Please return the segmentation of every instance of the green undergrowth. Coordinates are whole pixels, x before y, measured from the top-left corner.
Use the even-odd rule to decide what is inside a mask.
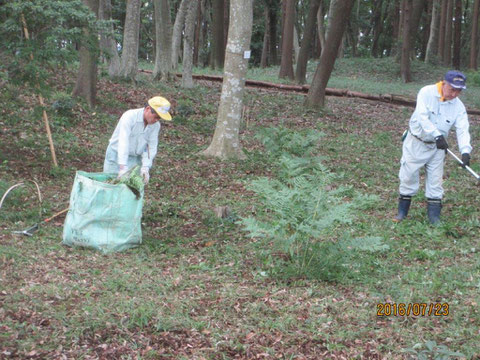
[[[1,312],[1,354],[15,358],[156,358],[215,359],[275,357],[294,358],[374,358],[405,359],[422,353],[429,356],[459,352],[467,359],[478,357],[480,284],[479,191],[473,178],[448,157],[445,166],[445,195],[441,226],[429,226],[423,189],[413,200],[408,218],[399,225],[391,221],[396,212],[401,137],[412,109],[348,98],[328,98],[328,108],[319,112],[303,108],[303,95],[265,93],[250,89],[245,95],[244,121],[241,127],[241,141],[246,156],[245,160],[219,161],[198,154],[209,145],[215,126],[220,88],[199,86],[187,91],[176,83],[165,85],[142,76],[138,84],[119,83],[100,77],[99,106],[94,109],[68,97],[75,79],[69,75],[47,100],[60,169],[51,168],[48,143],[34,97],[24,89],[8,84],[1,88],[0,149],[0,194],[17,182],[36,179],[43,193],[43,218],[63,209],[67,203],[76,170],[100,171],[107,142],[123,110],[142,105],[146,97],[160,93],[172,99],[174,122],[162,123],[158,152],[145,193],[142,223],[143,244],[124,253],[103,255],[95,251],[61,246],[63,218],[41,225],[33,237],[14,235],[10,231],[23,229],[38,222],[38,208],[30,185],[14,191],[0,211]],[[449,316],[377,316],[377,304],[392,303],[449,303]],[[378,64],[364,64],[364,77],[372,76],[379,88],[396,80],[382,59]],[[352,62],[338,62],[334,74],[348,78],[363,73]],[[471,118],[474,147],[480,135],[477,118]],[[480,171],[474,152],[471,167]],[[217,216],[218,208],[228,208],[222,217]]]

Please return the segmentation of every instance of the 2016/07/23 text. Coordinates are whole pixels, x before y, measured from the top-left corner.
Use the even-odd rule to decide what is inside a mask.
[[[377,316],[433,316],[449,316],[449,303],[383,303],[377,303]]]

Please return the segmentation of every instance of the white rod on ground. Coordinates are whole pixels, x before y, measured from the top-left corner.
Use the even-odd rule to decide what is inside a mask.
[[[480,181],[480,175],[479,175],[472,169],[468,166],[465,165],[465,169],[469,171],[476,179]],[[447,149],[448,153],[452,156],[463,166],[463,161],[459,158],[449,149]]]

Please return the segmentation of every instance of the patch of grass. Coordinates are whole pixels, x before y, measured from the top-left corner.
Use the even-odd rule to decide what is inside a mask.
[[[64,123],[53,126],[57,155],[65,172],[52,177],[48,145],[37,112],[32,111],[36,103],[19,88],[1,88],[0,102],[7,113],[0,120],[0,192],[17,181],[35,178],[43,191],[45,217],[67,205],[75,170],[99,171],[108,139],[121,113],[160,91],[185,107],[175,115],[183,120],[162,125],[159,150],[146,193],[142,223],[143,245],[124,253],[103,255],[90,250],[61,246],[63,221],[61,217],[41,227],[32,238],[10,234],[37,221],[33,214],[20,218],[19,214],[34,209],[21,199],[32,195],[26,190],[13,202],[14,212],[1,213],[0,232],[0,266],[2,270],[0,323],[6,329],[1,338],[1,354],[12,353],[12,357],[25,358],[34,350],[39,358],[209,358],[250,358],[281,354],[286,358],[404,358],[404,349],[425,350],[428,340],[473,359],[478,353],[480,314],[478,310],[480,277],[479,196],[474,179],[449,159],[445,168],[443,226],[432,228],[428,223],[423,189],[414,199],[408,219],[397,225],[390,220],[396,212],[401,136],[412,109],[348,98],[329,98],[328,109],[314,112],[303,108],[303,96],[247,90],[241,140],[248,159],[228,162],[197,156],[198,151],[209,144],[215,124],[220,89],[199,86],[185,91],[176,84],[161,84],[143,76],[137,85],[99,80],[99,108],[87,110],[81,102],[74,105],[75,126]],[[269,146],[254,135],[263,131],[273,144],[281,138],[290,145],[277,148],[294,150],[301,159],[311,157],[309,165],[321,164],[335,178],[328,189],[346,188],[340,202],[356,202],[356,192],[377,197],[377,201],[356,207],[349,223],[338,224],[322,235],[322,244],[310,249],[319,255],[311,273],[297,274],[285,252],[274,251],[274,240],[246,237],[237,219],[262,215],[271,220],[275,216],[246,185],[253,178],[264,177],[275,183],[282,176],[280,159],[267,153]],[[386,92],[397,82],[396,67],[387,60],[350,60],[338,62],[333,76],[361,91]],[[449,303],[450,315],[443,317],[377,317],[377,304],[384,303]],[[438,69],[417,68],[414,84],[398,88],[414,92],[425,82],[432,81]],[[75,78],[66,75],[56,91],[67,93]],[[213,210],[218,206],[230,206],[229,216],[219,219]],[[474,143],[479,136],[477,117],[471,117]],[[275,81],[278,67],[264,70]],[[304,138],[319,132],[326,135],[304,142]],[[23,114],[25,122],[13,121]],[[324,213],[335,208],[331,202]],[[473,95],[477,87],[468,85]]]

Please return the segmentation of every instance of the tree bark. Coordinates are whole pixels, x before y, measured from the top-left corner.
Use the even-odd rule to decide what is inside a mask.
[[[178,69],[178,60],[180,56],[180,51],[182,36],[182,31],[184,27],[187,6],[189,0],[181,0],[176,16],[173,28],[172,39],[172,46],[171,59],[172,69]]]
[[[324,17],[325,13],[324,12],[324,3],[321,1],[318,11],[317,16],[317,29],[319,41],[320,49],[319,55],[321,56],[321,52],[325,45],[325,34]]]
[[[480,7],[480,0],[475,0],[473,8],[471,36],[470,46],[469,69],[477,70],[478,42],[478,27]]]
[[[406,83],[411,82],[410,61],[410,45],[411,37],[410,28],[412,12],[412,4],[413,0],[403,0],[403,12],[404,10],[403,19],[403,34],[401,56],[401,72],[402,80]]]
[[[270,29],[270,38],[269,45],[270,43],[269,60],[270,65],[278,65],[278,58],[277,45],[278,41],[277,30],[277,26],[278,18],[276,9],[278,8],[279,4],[279,0],[269,0],[269,7]]]
[[[72,93],[73,96],[84,98],[90,107],[94,106],[96,102],[97,65],[98,49],[98,34],[92,33],[85,29],[84,30],[85,38],[84,36],[85,43],[82,43],[80,50],[80,61],[79,70],[75,86]],[[99,0],[83,0],[83,2],[98,18]]]
[[[168,0],[154,0],[155,36],[156,43],[155,50],[155,64],[153,72],[153,78],[166,81],[170,81],[172,77],[172,69],[171,60],[172,56],[171,52],[172,48],[172,29],[170,17],[170,8]]]
[[[120,65],[120,58],[118,53],[117,44],[114,35],[114,31],[113,24],[110,23],[107,30],[101,32],[100,41],[100,46],[101,50],[105,53],[106,61],[108,65],[108,72],[109,76],[113,76],[119,71]],[[112,19],[112,9],[111,0],[100,0],[99,9],[99,18],[102,20],[106,20],[108,21]]]
[[[265,68],[269,65],[270,35],[270,12],[266,2],[264,12],[265,29],[264,34],[263,42],[261,59],[260,64],[261,68]]]
[[[374,6],[371,23],[371,27],[373,30],[372,40],[371,53],[373,57],[379,57],[379,41],[380,35],[383,29],[382,8],[383,0],[374,0]]]
[[[446,67],[451,65],[451,56],[453,28],[453,0],[448,0],[447,8],[445,36],[445,42],[443,56],[443,63]]]
[[[321,0],[310,0],[310,5],[308,13],[305,27],[304,32],[304,36],[301,47],[296,67],[295,79],[298,84],[303,84],[306,80],[306,72],[309,54],[311,49],[314,36],[317,15]]]
[[[460,69],[460,54],[461,50],[462,16],[462,0],[455,0],[455,13],[454,32],[453,53],[452,64],[455,69]]]
[[[414,51],[421,18],[423,12],[425,8],[425,0],[415,0],[412,4],[411,10],[410,23],[410,47],[412,51]]]
[[[325,104],[325,90],[333,68],[340,44],[342,40],[346,25],[355,0],[331,0],[329,15],[329,24],[326,39],[325,46],[323,50],[309,91],[305,103],[305,105],[317,108],[322,108]]]
[[[285,6],[285,11],[283,28],[282,35],[282,40],[281,61],[279,74],[279,78],[288,78],[292,80],[294,79],[293,66],[293,44],[294,28],[295,4],[294,0],[283,0],[286,1]]]
[[[182,87],[187,88],[192,88],[194,85],[192,75],[193,59],[193,55],[194,35],[196,15],[198,6],[198,2],[195,0],[191,0],[188,5],[186,18],[185,23],[184,45],[183,58]]]
[[[193,62],[194,66],[198,66],[199,55],[200,49],[201,51],[202,34],[202,30],[204,11],[205,5],[204,7],[205,0],[198,0],[198,7],[196,25],[194,40],[194,47]]]
[[[122,52],[120,68],[118,72],[115,76],[131,80],[135,80],[138,69],[139,29],[140,31],[140,12],[141,0],[127,0],[125,23]]]
[[[250,48],[253,18],[253,0],[231,0],[230,10],[230,20],[229,24],[224,73],[221,98],[218,112],[216,129],[211,143],[207,149],[203,152],[204,155],[216,157],[223,159],[234,158],[244,158],[239,139],[239,130],[242,117],[244,88],[245,86],[245,77],[248,66],[248,59],[245,59],[244,52]]]
[[[445,45],[446,23],[448,4],[448,0],[442,0],[442,4],[441,11],[439,29],[438,50],[438,58],[443,62],[444,51]]]
[[[213,68],[223,68],[225,54],[224,43],[224,37],[225,33],[224,28],[224,0],[212,0],[212,44],[211,42],[212,50],[212,58],[213,62],[211,64]]]
[[[425,61],[426,63],[435,64],[437,63],[438,46],[440,15],[440,10],[441,0],[433,0],[432,13],[429,38],[427,46]]]

